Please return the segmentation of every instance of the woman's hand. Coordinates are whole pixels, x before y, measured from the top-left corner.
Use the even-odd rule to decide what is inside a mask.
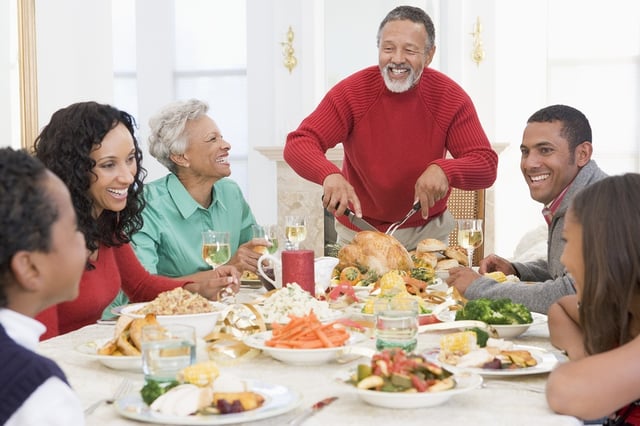
[[[478,272],[481,274],[498,271],[502,272],[506,275],[518,275],[517,272],[511,263],[507,260],[501,257],[494,254],[489,255],[480,261],[479,268]]]
[[[249,271],[257,275],[257,262],[263,253],[267,253],[267,246],[270,244],[264,239],[255,238],[239,246],[239,247],[235,254],[228,263],[228,265],[233,265],[240,271]]]
[[[184,286],[184,288],[190,291],[195,292],[211,300],[217,300],[223,291],[231,292],[234,294],[238,292],[240,284],[240,273],[236,267],[229,265],[224,265],[213,270],[203,271],[181,278],[195,281]]]

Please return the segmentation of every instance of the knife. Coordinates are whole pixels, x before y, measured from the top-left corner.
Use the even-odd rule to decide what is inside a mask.
[[[378,231],[378,229],[369,223],[365,220],[356,216],[354,212],[348,208],[344,210],[344,215],[347,216],[350,222],[361,230],[367,230]]]
[[[339,397],[329,397],[317,402],[310,407],[306,409],[300,414],[294,418],[287,424],[290,426],[299,426],[310,417],[318,412],[319,410],[335,401]]]

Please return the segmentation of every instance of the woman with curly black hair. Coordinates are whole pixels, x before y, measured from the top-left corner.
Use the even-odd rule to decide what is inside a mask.
[[[65,333],[95,322],[121,289],[133,302],[148,301],[161,292],[180,286],[214,300],[221,290],[228,287],[237,292],[239,273],[234,267],[226,266],[175,279],[149,274],[139,262],[130,245],[130,236],[142,226],[141,211],[145,205],[142,196],[142,182],[146,172],[141,166],[142,154],[134,134],[135,121],[132,116],[111,106],[92,102],[80,102],[55,112],[36,140],[34,146],[35,155],[52,171],[60,177],[69,189],[78,218],[79,228],[85,235],[87,247],[91,254],[80,284],[80,296],[74,301],[60,304],[42,313],[38,319],[47,325],[46,338]]]

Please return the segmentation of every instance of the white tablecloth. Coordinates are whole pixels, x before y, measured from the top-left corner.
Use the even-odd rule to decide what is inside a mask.
[[[256,425],[283,425],[296,414],[317,401],[329,396],[339,396],[338,400],[309,419],[304,425],[408,425],[419,424],[442,425],[579,425],[583,423],[572,417],[555,415],[548,407],[544,393],[547,374],[496,379],[486,378],[482,388],[455,396],[441,406],[419,409],[387,409],[370,406],[359,400],[353,388],[335,379],[339,373],[352,368],[360,361],[343,364],[334,363],[310,367],[299,367],[283,364],[261,354],[231,367],[222,367],[239,376],[287,386],[303,394],[303,402],[299,408],[289,413],[252,423]],[[97,400],[111,395],[124,376],[132,379],[141,387],[143,383],[142,373],[112,370],[76,351],[77,346],[96,339],[112,337],[113,326],[96,324],[40,343],[39,348],[41,353],[55,360],[66,373],[72,386],[78,392],[85,407]],[[87,417],[87,425],[140,425],[141,423],[120,417],[112,406],[104,404]],[[516,343],[552,349],[548,339],[548,328],[545,324],[533,326]],[[439,334],[425,334],[420,336],[418,351],[437,346]],[[363,344],[372,347],[374,343],[371,339]]]

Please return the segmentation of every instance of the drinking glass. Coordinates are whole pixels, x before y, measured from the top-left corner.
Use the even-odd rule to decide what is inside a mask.
[[[230,240],[230,233],[225,231],[218,231],[208,230],[202,232],[202,256],[206,263],[210,265],[213,270],[229,261],[231,257]]]
[[[164,382],[169,381],[175,381],[179,371],[195,362],[196,356],[196,345],[195,328],[187,325],[170,324],[172,325],[149,325],[143,327],[141,337],[143,372],[146,379]]]
[[[458,231],[458,245],[466,249],[468,258],[468,265],[471,269],[473,265],[473,254],[474,250],[482,245],[483,242],[482,219],[457,219]]]
[[[415,350],[417,344],[418,324],[419,306],[418,301],[408,295],[397,295],[392,297],[382,297],[376,300],[374,305],[376,348],[379,351],[389,348],[400,348],[409,353]]]
[[[301,242],[305,240],[307,235],[306,220],[304,216],[285,216],[285,234],[287,241],[287,249],[298,250]]]
[[[253,238],[257,238],[264,239],[271,243],[271,246],[267,246],[267,249],[270,254],[272,254],[276,252],[278,248],[278,234],[276,225],[259,225],[257,224],[252,226]]]

